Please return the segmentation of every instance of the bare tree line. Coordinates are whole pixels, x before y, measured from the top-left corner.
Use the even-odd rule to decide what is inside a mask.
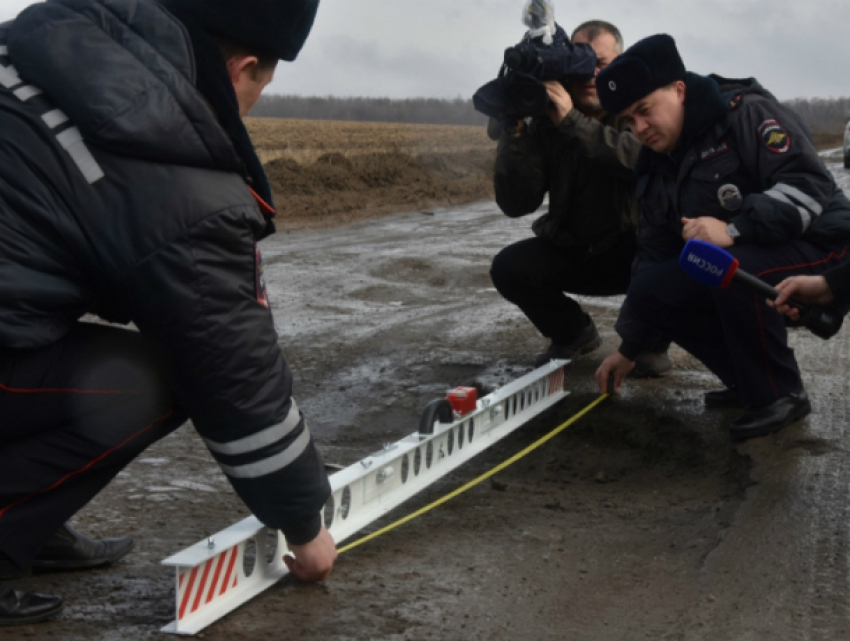
[[[262,97],[251,112],[251,117],[266,117],[345,121],[383,122],[417,124],[477,125],[486,123],[486,117],[474,110],[471,99],[456,98],[452,100],[427,98],[398,99],[353,97],[306,97],[274,94]]]
[[[843,131],[850,113],[850,97],[832,98],[827,99],[817,98],[807,99],[801,98],[785,101],[787,105],[794,109],[804,120],[813,132],[826,133],[838,133]]]
[[[402,99],[351,97],[307,97],[288,95],[264,95],[252,111],[251,116],[322,120],[382,122],[421,124],[476,125],[486,123],[486,117],[474,110],[471,99],[451,99],[418,98]],[[850,114],[850,98],[798,98],[784,102],[800,114],[813,132],[827,134],[836,134],[842,131]]]

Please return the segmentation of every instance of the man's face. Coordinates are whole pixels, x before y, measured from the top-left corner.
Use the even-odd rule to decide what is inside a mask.
[[[227,62],[228,69],[237,99],[239,107],[240,116],[245,117],[258,100],[263,90],[273,79],[275,68],[262,69],[258,66],[259,60],[253,56],[235,56]]]
[[[577,44],[582,43],[590,44],[597,56],[597,64],[594,77],[587,81],[570,83],[568,89],[576,109],[587,115],[599,114],[603,111],[597,95],[595,83],[596,75],[613,61],[619,55],[619,51],[616,39],[613,35],[607,32],[601,32],[594,40],[589,40],[585,32],[580,32],[573,37],[573,42]]]
[[[622,112],[621,116],[641,143],[658,153],[669,153],[674,149],[683,129],[685,110],[685,83],[678,80],[674,85],[658,89],[634,103]]]

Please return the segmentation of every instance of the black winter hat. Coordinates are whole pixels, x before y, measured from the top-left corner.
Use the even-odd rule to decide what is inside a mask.
[[[320,0],[157,0],[181,21],[191,20],[208,33],[219,36],[234,44],[287,61],[292,61],[297,57],[311,29]]]
[[[613,115],[622,111],[637,101],[658,89],[669,85],[678,80],[684,80],[686,72],[685,68],[672,37],[665,34],[658,34],[646,38],[634,44],[597,75],[596,88],[601,105],[606,112]]]

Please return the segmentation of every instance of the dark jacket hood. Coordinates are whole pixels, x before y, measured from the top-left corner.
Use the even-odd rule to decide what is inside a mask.
[[[44,91],[53,103],[65,113],[91,143],[111,152],[158,162],[241,171],[241,163],[233,145],[208,104],[195,87],[196,72],[191,43],[184,26],[157,4],[143,0],[52,0],[26,8],[8,27],[8,54],[21,77]]]
[[[733,98],[745,94],[756,94],[778,102],[777,98],[768,90],[765,88],[753,77],[732,79],[723,77],[715,74],[710,74],[707,78],[713,81],[717,86],[722,98],[728,103]]]

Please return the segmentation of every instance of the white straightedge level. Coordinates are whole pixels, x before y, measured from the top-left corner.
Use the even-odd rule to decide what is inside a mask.
[[[552,361],[477,401],[475,410],[448,423],[435,422],[431,434],[416,432],[330,476],[332,494],[323,511],[324,524],[339,544],[564,398],[564,367],[569,361]],[[287,550],[282,533],[268,530],[254,517],[250,517],[162,561],[176,571],[175,620],[161,631],[187,635],[195,634],[279,581],[288,571],[282,559]]]

